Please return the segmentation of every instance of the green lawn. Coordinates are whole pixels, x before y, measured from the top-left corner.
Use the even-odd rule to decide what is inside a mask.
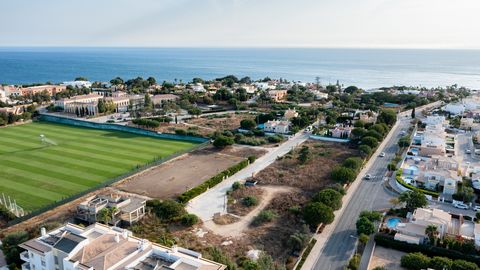
[[[36,209],[97,185],[102,182],[130,171],[138,165],[145,164],[159,157],[165,157],[176,152],[193,147],[196,143],[190,142],[159,139],[122,132],[100,130],[75,127],[64,125],[41,122],[34,123],[4,128],[0,128],[0,192],[10,196],[16,200],[18,204],[28,211]],[[48,146],[41,143],[39,134],[44,134],[47,138],[57,144]]]

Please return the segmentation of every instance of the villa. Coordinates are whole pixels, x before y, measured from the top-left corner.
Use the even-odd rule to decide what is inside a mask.
[[[437,229],[438,237],[443,238],[447,236],[454,237],[460,237],[466,239],[475,239],[475,246],[480,248],[480,227],[471,221],[467,220],[461,215],[452,215],[440,209],[418,208],[411,214],[409,212],[408,222],[396,224],[393,229],[396,231],[395,236],[395,240],[402,241],[414,244],[421,244],[428,239],[426,232],[427,227],[430,225],[434,225]]]
[[[287,95],[287,90],[269,90],[268,93],[271,98],[276,102],[279,102],[285,99]]]
[[[22,270],[48,270],[52,269],[65,270],[100,270],[133,269],[196,270],[224,270],[226,266],[209,260],[203,259],[201,254],[190,250],[175,246],[171,248],[152,243],[147,240],[134,237],[130,231],[115,227],[111,227],[96,223],[87,227],[82,227],[71,224],[67,224],[48,233],[43,227],[40,236],[25,242],[19,246],[26,250],[20,254],[20,258],[26,262],[22,264]]]
[[[355,116],[356,117],[357,117],[359,121],[361,121],[365,123],[375,123],[377,120],[378,113],[377,115],[377,113],[370,110],[362,111],[364,110],[358,110],[354,112]]]
[[[296,117],[298,117],[299,114],[298,113],[295,109],[289,109],[285,111],[283,118],[287,120],[290,120]]]
[[[125,225],[130,225],[141,219],[145,214],[146,200],[135,197],[127,197],[115,195],[98,195],[89,198],[77,206],[76,218],[91,224],[92,223],[99,222],[99,214],[107,209],[115,210],[109,223],[116,226],[120,224]]]
[[[264,131],[267,132],[283,134],[286,134],[290,132],[289,128],[290,124],[290,122],[289,121],[273,120],[268,120],[264,125]]]

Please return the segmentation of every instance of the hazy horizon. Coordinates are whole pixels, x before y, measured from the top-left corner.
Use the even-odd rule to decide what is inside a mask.
[[[300,0],[296,1],[278,0],[107,0],[100,1],[87,0],[74,4],[70,1],[54,0],[39,1],[23,0],[0,2],[3,22],[14,22],[0,29],[0,47],[142,47],[175,48],[179,47],[194,48],[309,48],[408,49],[480,49],[480,35],[477,29],[476,14],[480,7],[480,2],[476,0],[461,0],[457,1],[443,0],[362,0]]]

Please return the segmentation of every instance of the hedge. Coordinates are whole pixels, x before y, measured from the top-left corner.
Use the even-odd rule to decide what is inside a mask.
[[[435,256],[446,257],[453,259],[460,259],[476,263],[478,265],[480,265],[480,256],[470,254],[466,254],[455,250],[439,247],[428,245],[422,245],[412,244],[405,242],[395,240],[393,236],[388,234],[382,233],[377,233],[374,238],[377,245],[398,250],[409,253],[414,252],[420,252],[426,255],[431,257]]]
[[[231,176],[239,171],[244,168],[247,167],[251,158],[249,158],[244,160],[237,164],[227,169],[212,177],[203,183],[185,192],[178,196],[178,201],[182,203],[186,203],[195,197],[203,193],[209,189],[215,186],[224,180],[225,177]]]
[[[438,192],[436,192],[424,189],[418,188],[405,182],[401,177],[402,171],[401,173],[401,169],[396,172],[396,181],[406,188],[412,190],[418,191],[424,194],[429,195],[436,197],[440,196]]]

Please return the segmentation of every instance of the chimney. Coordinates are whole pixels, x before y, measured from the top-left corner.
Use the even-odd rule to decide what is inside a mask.
[[[43,227],[41,229],[41,236],[43,237],[47,235],[46,229],[47,228]]]
[[[172,251],[172,253],[177,253],[178,251],[178,246],[177,245],[173,245],[171,249]]]
[[[122,233],[122,235],[124,239],[128,239],[128,231],[127,230],[123,230]]]
[[[116,243],[119,243],[120,242],[120,238],[119,234],[115,234],[115,237],[114,238]]]

